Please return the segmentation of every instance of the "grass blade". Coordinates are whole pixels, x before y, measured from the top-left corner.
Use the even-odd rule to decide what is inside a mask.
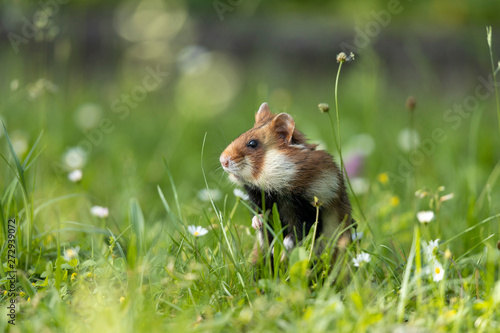
[[[397,314],[398,322],[403,322],[404,318],[404,313],[405,307],[407,300],[409,284],[410,276],[413,264],[413,260],[416,253],[415,248],[416,250],[416,244],[418,232],[418,228],[417,224],[414,228],[414,235],[411,247],[410,252],[406,265],[405,273],[404,274],[402,286],[400,291],[400,295],[399,302],[397,309]]]

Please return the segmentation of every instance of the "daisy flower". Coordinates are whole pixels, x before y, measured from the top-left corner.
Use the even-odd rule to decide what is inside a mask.
[[[68,262],[72,260],[73,259],[78,258],[78,254],[80,249],[79,245],[74,248],[69,248],[64,251],[63,258]]]
[[[87,154],[82,148],[78,147],[74,147],[67,150],[63,157],[63,160],[66,166],[71,169],[80,169],[86,164],[87,160]]]
[[[101,218],[105,218],[109,216],[109,209],[106,207],[97,206],[93,206],[91,209],[91,214],[97,217]]]
[[[434,282],[438,282],[442,280],[444,277],[444,269],[440,263],[436,261],[435,260],[432,266],[432,274],[433,280]]]
[[[188,231],[194,236],[196,237],[200,237],[208,233],[208,230],[200,226],[189,225],[188,227]]]
[[[203,189],[198,192],[198,198],[203,201],[206,202],[208,202],[212,199],[214,201],[220,200],[222,197],[222,195],[220,191],[216,189]]]
[[[241,190],[236,188],[235,190],[234,188],[233,194],[237,197],[243,200],[248,200],[249,198],[249,197],[245,192]]]
[[[434,215],[435,216],[433,211],[421,211],[416,214],[416,215],[419,222],[423,224],[426,224],[430,222],[434,219]]]
[[[354,260],[352,260],[355,267],[360,267],[363,263],[367,263],[371,261],[371,255],[365,252],[362,252],[356,256],[357,257],[352,259]]]
[[[425,246],[424,251],[425,254],[429,262],[432,262],[435,258],[435,251],[437,251],[439,243],[439,239],[435,239],[437,240],[432,240]]]
[[[68,178],[71,182],[76,183],[82,180],[82,175],[83,175],[81,170],[79,169],[75,169],[77,170],[74,170],[68,174]]]

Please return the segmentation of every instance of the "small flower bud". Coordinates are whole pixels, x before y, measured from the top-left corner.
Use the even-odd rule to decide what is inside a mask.
[[[450,250],[448,249],[447,248],[444,255],[445,259],[450,260],[448,259],[452,258],[452,254]]]
[[[329,110],[329,105],[326,103],[322,103],[318,104],[318,106],[319,110],[323,113],[327,113]]]
[[[486,28],[487,34],[487,42],[489,47],[491,48],[492,42],[492,31],[491,26],[487,26]]]
[[[336,59],[338,63],[342,63],[345,62],[347,57],[345,53],[343,52],[342,52],[338,54]]]
[[[337,56],[337,58],[336,59],[338,63],[349,62],[354,61],[355,57],[354,53],[350,52],[349,56],[347,56],[344,52],[340,52]]]
[[[416,105],[416,100],[413,96],[409,96],[406,101],[406,107],[409,111],[413,111],[415,109]]]

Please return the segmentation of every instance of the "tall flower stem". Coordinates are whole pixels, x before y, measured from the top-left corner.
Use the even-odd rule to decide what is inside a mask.
[[[348,187],[352,194],[363,220],[367,221],[366,217],[362,209],[358,199],[353,189],[346,169],[344,164],[341,150],[339,142],[335,140],[335,136],[334,134],[334,139],[337,150],[338,151],[341,164],[341,171],[343,175],[344,175],[347,182]],[[335,133],[335,129],[332,116],[329,114],[330,121],[332,128],[332,129]],[[338,112],[337,114],[337,124],[341,123],[340,122],[338,116]],[[367,223],[370,230],[371,231],[372,231],[368,223]],[[339,127],[338,125],[338,130],[336,131],[339,131]],[[337,97],[336,99],[336,104],[337,102]]]
[[[500,61],[497,70],[495,70],[494,60],[493,56],[492,45],[492,30],[491,26],[487,27],[486,26],[487,34],[487,40],[489,49],[492,72],[494,84],[496,101],[497,110],[497,114],[499,123],[499,132],[500,130],[500,106],[499,95],[497,87],[496,74],[497,72],[500,68]]]
[[[341,167],[341,172],[345,177],[346,181],[355,201],[359,211],[364,221],[366,221],[368,227],[373,235],[373,231],[370,226],[362,209],[358,199],[352,187],[343,159],[341,145],[340,120],[338,102],[338,86],[340,74],[343,62],[346,62],[345,53],[343,58],[339,55],[337,58],[339,65],[336,77],[335,84],[334,92],[335,96],[335,107],[337,126],[337,140],[335,140],[335,134],[334,135],[334,139],[337,150],[339,155]],[[335,133],[335,127],[334,127],[332,115],[328,113],[333,132]],[[353,60],[354,56],[352,53],[349,57]]]
[[[416,225],[415,231],[416,233],[415,237],[416,245],[415,259],[416,263],[416,276],[417,282],[416,280],[417,289],[416,287],[417,295],[417,308],[420,308],[422,301],[423,297],[422,296],[422,273],[421,275],[422,270],[421,249],[421,237],[420,226]]]
[[[341,166],[341,170],[344,170],[344,164],[342,155],[340,127],[339,109],[338,104],[338,83],[342,66],[343,62],[342,60],[341,62],[339,62],[338,70],[335,83],[335,108],[337,124],[337,137],[338,135],[337,143],[337,147],[340,158]],[[346,171],[345,175],[347,179],[348,178],[347,173]]]
[[[409,159],[411,155],[411,154],[417,147],[416,139],[415,122],[415,118],[413,109],[410,109],[410,142]],[[413,177],[410,176],[409,185],[409,199],[416,205],[416,201],[413,194],[415,193],[417,180],[416,182],[417,175],[416,174],[416,169],[413,173]],[[416,209],[415,205],[414,209]]]

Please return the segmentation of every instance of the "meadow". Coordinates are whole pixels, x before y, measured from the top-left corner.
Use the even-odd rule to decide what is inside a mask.
[[[500,29],[470,29],[468,39],[474,47],[471,67],[447,69],[434,64],[414,42],[408,41],[411,69],[400,72],[370,45],[359,50],[352,61],[338,63],[336,58],[341,49],[336,44],[322,63],[303,67],[264,52],[245,58],[220,49],[213,51],[190,42],[194,21],[186,28],[189,13],[174,6],[163,13],[174,22],[161,28],[162,35],[137,19],[130,4],[119,7],[112,21],[117,34],[126,42],[125,53],[118,55],[106,50],[95,57],[86,44],[73,42],[79,33],[63,29],[53,36],[50,29],[75,24],[62,8],[33,38],[14,46],[8,43],[0,54],[0,122],[0,245],[0,332],[126,332],[159,331],[220,332],[366,332],[500,332],[500,109],[498,91],[500,64]],[[231,184],[218,163],[221,151],[236,137],[251,127],[260,103],[268,102],[272,111],[292,114],[299,129],[346,166],[354,215],[359,224],[355,240],[348,248],[344,259],[328,266],[329,250],[316,258],[310,237],[291,252],[285,265],[276,260],[254,268],[249,259],[256,238],[251,224],[253,213],[244,194]],[[268,221],[276,234],[280,235],[279,221]],[[103,44],[114,43],[110,35],[102,35]],[[153,38],[162,39],[169,47],[163,48]],[[154,37],[143,44],[145,31]],[[257,267],[265,273],[255,280]],[[234,15],[235,9],[217,14]]]

